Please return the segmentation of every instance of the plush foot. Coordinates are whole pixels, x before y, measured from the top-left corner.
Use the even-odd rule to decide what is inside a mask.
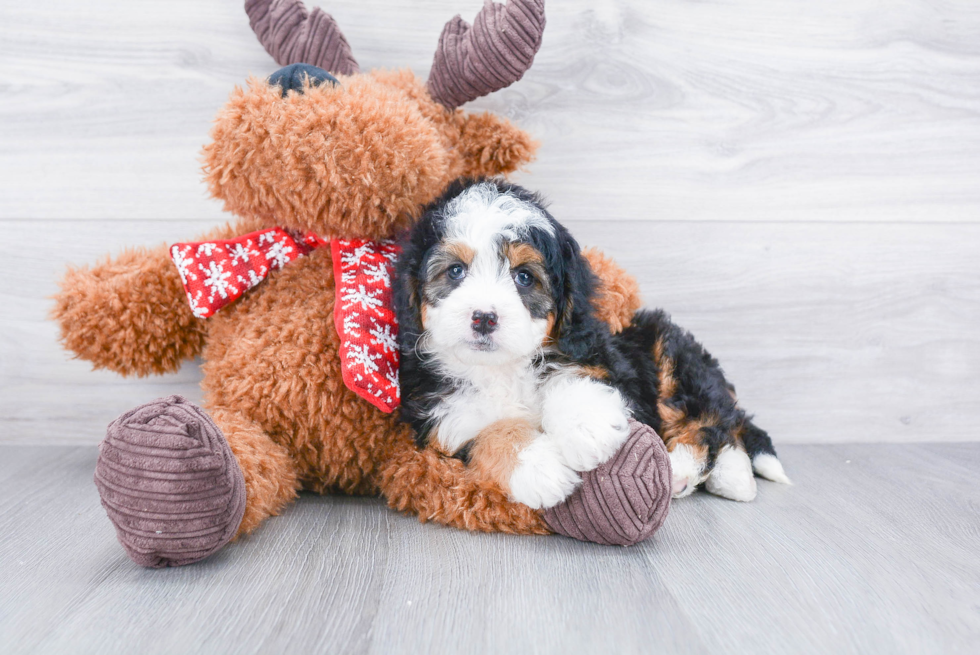
[[[95,476],[102,503],[115,527],[120,542],[128,554],[137,564],[154,568],[190,564],[209,556],[229,542],[236,534],[244,512],[246,498],[244,477],[223,434],[203,410],[179,396],[170,396],[138,407],[119,417],[111,424],[101,445]]]
[[[610,545],[631,545],[650,537],[663,523],[667,516],[671,499],[671,460],[661,439],[650,427],[630,419],[627,439],[614,455],[594,470],[583,473],[581,486],[562,503],[544,512],[543,517],[548,525],[554,532],[581,540]]]

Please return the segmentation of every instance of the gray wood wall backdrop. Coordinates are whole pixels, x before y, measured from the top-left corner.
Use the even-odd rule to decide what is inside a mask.
[[[542,140],[540,158],[518,180],[551,196],[554,211],[587,243],[600,246],[639,276],[647,303],[666,307],[721,359],[747,406],[781,443],[977,440],[980,413],[980,3],[975,0],[622,0],[550,0],[545,43],[532,69],[518,85],[471,105],[505,114]],[[0,254],[6,282],[0,290],[0,443],[97,443],[111,418],[138,402],[175,391],[197,399],[198,368],[191,362],[177,375],[139,381],[93,371],[58,348],[48,299],[67,263],[86,263],[128,245],[187,239],[226,217],[201,184],[198,155],[213,116],[235,85],[277,68],[250,32],[241,0],[51,0],[41,3],[1,0],[0,19]],[[337,18],[363,68],[407,66],[426,76],[440,28],[455,12],[472,19],[483,0],[337,0],[323,6]]]

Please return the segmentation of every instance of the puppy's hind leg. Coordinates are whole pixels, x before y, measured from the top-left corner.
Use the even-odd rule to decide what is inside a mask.
[[[715,465],[705,483],[705,489],[713,494],[733,500],[744,502],[752,501],[756,497],[757,487],[753,474],[751,461],[744,449],[739,445],[726,444],[721,449],[715,461]]]
[[[769,435],[763,430],[753,424],[751,420],[746,419],[740,434],[741,439],[750,458],[755,474],[768,480],[784,484],[793,484],[785,472],[782,465],[777,456]]]

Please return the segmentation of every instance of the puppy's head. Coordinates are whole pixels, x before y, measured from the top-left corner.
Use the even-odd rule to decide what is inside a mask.
[[[594,342],[597,321],[593,318],[591,299],[597,282],[573,237],[547,212],[537,196],[520,187],[497,180],[460,180],[453,184],[442,198],[429,207],[408,238],[398,264],[396,303],[404,349],[434,357],[445,364],[496,365],[526,361],[543,347],[553,347],[578,360],[586,357]]]

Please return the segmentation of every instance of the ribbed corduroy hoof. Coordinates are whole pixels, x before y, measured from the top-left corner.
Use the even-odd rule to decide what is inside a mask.
[[[671,471],[668,453],[661,439],[652,428],[631,419],[631,434],[617,454],[594,470],[583,474],[583,483],[579,489],[561,504],[544,512],[544,520],[554,532],[581,540],[608,545],[633,545],[651,536],[663,523],[668,513],[671,497]]]
[[[137,564],[153,568],[189,564],[207,557],[228,543],[236,533],[245,510],[245,486],[243,474],[222,432],[201,408],[176,395],[150,402],[123,414],[109,425],[106,437],[101,444],[95,477],[103,505],[116,529],[118,538],[127,553]]]

